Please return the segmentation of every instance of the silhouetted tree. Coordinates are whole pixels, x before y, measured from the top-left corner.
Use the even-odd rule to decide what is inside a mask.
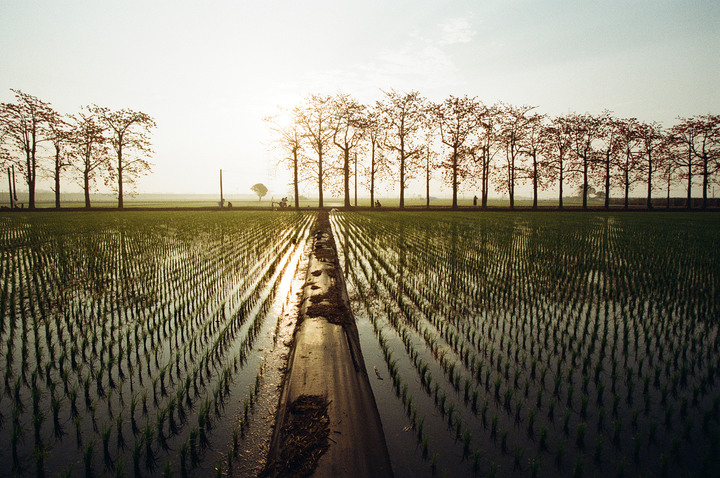
[[[441,142],[450,150],[449,159],[440,163],[441,168],[448,170],[452,189],[452,209],[457,208],[457,200],[459,181],[469,173],[468,166],[469,156],[462,153],[466,150],[465,146],[476,131],[479,124],[478,110],[481,106],[475,98],[450,96],[441,103],[432,106],[432,117],[439,130]],[[428,207],[429,205],[429,191],[428,193]],[[426,160],[426,165],[431,164]],[[429,173],[427,179],[429,185]]]
[[[521,156],[522,146],[522,142],[526,133],[526,124],[528,120],[527,115],[534,107],[525,105],[521,106],[517,106],[501,103],[500,106],[500,138],[505,155],[505,163],[503,167],[503,173],[504,179],[499,185],[499,190],[508,191],[510,207],[514,209],[514,195],[515,187],[518,177],[517,173],[520,166],[518,162]]]
[[[293,184],[295,208],[298,209],[299,207],[300,155],[302,151],[302,144],[303,136],[301,131],[301,127],[298,122],[298,110],[297,108],[292,111],[292,117],[284,124],[281,125],[279,115],[271,116],[263,119],[270,124],[275,137],[274,143],[284,157],[284,161],[293,174]]]
[[[683,123],[674,125],[668,132],[669,136],[667,146],[670,157],[674,165],[674,169],[680,173],[680,177],[687,181],[686,185],[686,208],[690,209],[692,206],[692,186],[695,162],[694,160],[693,145],[696,140],[697,133],[693,123]]]
[[[385,93],[385,98],[378,105],[386,133],[384,147],[397,153],[399,165],[400,208],[404,208],[404,191],[407,185],[408,174],[415,170],[420,163],[423,146],[421,140],[421,130],[426,127],[426,101],[416,90],[408,93],[399,93],[394,90],[389,91]]]
[[[680,136],[693,156],[688,160],[694,164],[695,174],[702,177],[702,209],[707,207],[708,186],[712,178],[720,169],[720,115],[702,115],[689,118],[684,118],[676,128]]]
[[[107,108],[94,105],[92,109],[102,123],[106,126],[110,144],[114,150],[116,158],[114,164],[111,163],[111,174],[109,178],[112,184],[108,184],[117,190],[118,196],[118,208],[123,208],[124,202],[124,184],[133,184],[138,177],[151,172],[151,164],[148,159],[153,152],[151,148],[150,137],[150,130],[156,126],[154,119],[147,114],[129,109],[124,109],[113,111]]]
[[[652,201],[653,175],[658,167],[659,159],[656,154],[657,150],[665,139],[662,126],[658,123],[654,122],[650,123],[640,122],[637,126],[636,134],[639,140],[639,149],[641,149],[643,157],[641,168],[644,170],[647,184],[647,198],[646,205],[648,209],[653,208]]]
[[[38,164],[38,146],[44,139],[44,127],[51,109],[50,104],[19,90],[11,89],[16,98],[16,103],[0,103],[0,121],[4,126],[8,142],[24,157],[12,160],[25,177],[29,193],[28,205],[31,209],[35,208],[35,192]]]
[[[252,186],[251,189],[258,197],[259,201],[267,194],[268,190],[268,189],[265,185],[261,183],[257,183]]]
[[[366,174],[370,195],[371,208],[375,208],[375,192],[377,180],[382,177],[390,173],[387,160],[382,151],[382,146],[385,141],[385,131],[381,122],[381,113],[378,106],[367,111],[365,119],[363,123],[365,131],[363,135],[369,146],[370,154],[370,163],[366,170]]]
[[[54,148],[53,163],[50,173],[54,184],[53,190],[55,194],[55,207],[60,209],[61,205],[60,198],[61,178],[63,170],[71,165],[70,160],[71,156],[66,150],[71,140],[72,136],[71,128],[67,121],[65,116],[53,110],[49,110],[47,118],[47,131],[48,139]]]
[[[524,176],[532,182],[533,196],[533,209],[536,209],[538,204],[538,192],[539,188],[544,187],[546,182],[545,175],[542,168],[541,157],[544,146],[544,137],[543,132],[546,116],[536,113],[527,117],[525,132],[522,139],[520,152],[530,159],[530,165],[524,169]]]
[[[602,172],[602,177],[604,185],[604,190],[602,195],[604,199],[604,207],[609,210],[610,204],[611,179],[613,175],[613,168],[617,163],[617,157],[621,144],[621,121],[613,117],[607,110],[599,118],[600,123],[598,133],[599,138],[601,143],[597,150],[599,157],[597,162],[598,170]]]
[[[564,182],[568,167],[568,163],[567,156],[570,149],[570,125],[568,119],[564,116],[553,118],[552,122],[545,127],[543,133],[544,138],[543,143],[545,150],[543,165],[544,169],[547,171],[549,180],[558,182],[558,194],[559,208],[563,209],[563,190]]]
[[[639,123],[635,118],[619,120],[620,130],[619,140],[620,142],[620,153],[617,158],[616,167],[617,172],[616,177],[616,182],[624,191],[624,207],[626,210],[629,206],[629,194],[631,189],[634,184],[642,180],[642,171],[639,164],[640,149],[640,139],[638,135],[638,131]]]
[[[350,190],[349,186],[350,178],[350,160],[353,150],[358,146],[362,139],[364,131],[363,124],[365,117],[365,107],[348,94],[340,93],[333,98],[332,103],[333,118],[332,122],[333,136],[332,138],[333,144],[341,150],[342,158],[343,189],[344,197],[344,207],[350,207]]]
[[[323,184],[328,172],[324,168],[324,154],[331,143],[334,132],[332,125],[332,100],[330,96],[310,95],[305,101],[303,106],[297,109],[297,120],[303,131],[303,136],[316,154],[316,159],[304,157],[300,165],[301,169],[313,179],[317,181],[319,201],[318,206],[323,208]]]
[[[94,189],[97,179],[109,170],[108,146],[104,127],[92,109],[86,108],[75,115],[70,116],[71,124],[70,153],[75,159],[72,164],[79,174],[80,184],[83,190],[85,207],[91,208],[90,192]]]
[[[500,124],[499,108],[496,104],[490,107],[480,104],[477,111],[479,126],[475,139],[468,147],[467,152],[471,156],[475,172],[474,177],[479,180],[481,188],[481,207],[486,209],[488,198],[490,173],[492,165],[500,143]]]
[[[581,115],[573,113],[567,117],[569,125],[570,140],[570,144],[573,154],[571,157],[571,169],[575,175],[580,175],[583,189],[582,202],[583,209],[587,209],[587,201],[591,163],[593,159],[593,143],[597,138],[600,131],[601,122],[598,117],[586,114]]]

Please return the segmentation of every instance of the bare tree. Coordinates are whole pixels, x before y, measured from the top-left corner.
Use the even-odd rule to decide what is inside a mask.
[[[692,156],[690,160],[694,165],[695,174],[702,177],[702,209],[707,207],[708,186],[714,176],[720,169],[720,115],[701,115],[696,117],[682,119],[681,123],[677,126],[677,130],[685,143]]]
[[[365,107],[358,102],[348,94],[340,93],[332,100],[333,119],[332,123],[333,135],[332,140],[334,145],[340,149],[342,154],[342,163],[344,206],[350,208],[350,191],[349,187],[350,169],[350,159],[352,151],[359,145],[363,137],[364,131],[363,124],[365,117]]]
[[[518,163],[521,157],[522,145],[526,131],[527,113],[535,107],[525,105],[517,106],[501,103],[499,104],[500,114],[500,139],[505,155],[505,162],[500,168],[500,175],[503,179],[498,185],[498,190],[508,192],[510,207],[514,208],[515,189],[518,179],[518,173],[522,166]]]
[[[386,134],[384,147],[397,153],[399,165],[400,208],[404,208],[404,194],[409,176],[419,165],[423,149],[423,145],[421,141],[421,132],[426,126],[426,101],[416,90],[408,93],[399,93],[394,90],[385,93],[385,99],[378,104]]]
[[[11,89],[16,98],[17,103],[0,103],[0,121],[4,126],[9,143],[25,158],[18,158],[13,161],[24,175],[27,183],[29,196],[28,205],[31,209],[35,208],[35,193],[38,165],[38,146],[44,139],[44,128],[50,109],[50,104],[19,90]]]
[[[481,192],[481,207],[486,209],[488,200],[490,172],[500,143],[500,124],[499,108],[496,104],[490,107],[480,104],[476,113],[478,117],[479,128],[473,142],[468,146],[467,151],[472,160],[474,172],[473,179],[480,182]]]
[[[381,122],[381,112],[377,105],[367,112],[363,123],[365,131],[364,137],[369,146],[370,154],[370,163],[366,169],[366,174],[370,195],[371,208],[375,208],[375,193],[377,181],[381,178],[390,174],[387,158],[382,151],[382,146],[385,141],[385,131]]]
[[[301,127],[298,123],[298,112],[296,108],[292,113],[292,116],[286,124],[281,124],[279,115],[271,116],[263,119],[270,124],[275,137],[274,143],[276,147],[285,158],[281,161],[286,163],[286,164],[293,174],[292,184],[293,184],[295,209],[299,209],[299,197],[300,167],[303,137]]]
[[[523,175],[532,182],[533,196],[533,209],[537,209],[538,203],[538,190],[545,186],[546,178],[542,168],[541,157],[544,146],[544,137],[543,132],[545,125],[546,116],[536,113],[527,117],[525,128],[525,132],[522,139],[520,152],[525,155],[530,159],[530,165],[524,169]]]
[[[92,110],[107,128],[110,143],[115,153],[115,163],[111,165],[110,185],[118,192],[118,208],[124,208],[124,184],[132,185],[141,176],[150,172],[152,166],[148,159],[152,154],[150,139],[150,130],[156,126],[154,119],[147,114],[129,109],[124,109],[113,111],[107,108],[93,105]]]
[[[53,158],[53,162],[50,174],[54,184],[53,190],[55,194],[55,207],[60,209],[61,205],[60,197],[61,181],[61,177],[64,170],[71,165],[71,155],[66,151],[66,147],[69,146],[72,136],[71,127],[67,121],[65,116],[51,109],[48,113],[47,120],[47,136],[54,149]]]
[[[75,159],[72,163],[79,174],[80,184],[84,192],[85,208],[91,208],[90,193],[94,188],[98,179],[109,170],[108,143],[105,133],[105,128],[91,108],[87,108],[82,111],[70,117],[72,123],[70,149],[70,153]]]
[[[319,201],[318,206],[323,208],[323,185],[328,173],[324,168],[324,154],[331,143],[334,132],[332,125],[332,100],[331,96],[311,95],[305,99],[303,107],[296,109],[298,124],[302,127],[304,137],[316,154],[316,159],[308,158],[300,164],[301,170],[317,181]]]
[[[609,111],[605,111],[599,118],[600,124],[598,132],[598,136],[601,142],[597,152],[600,157],[595,164],[602,174],[604,185],[604,207],[609,210],[610,204],[611,179],[613,175],[613,168],[617,163],[617,155],[621,146],[621,138],[622,134],[621,127],[621,121],[613,117]]]
[[[450,96],[441,103],[432,106],[432,117],[440,132],[441,141],[450,151],[449,160],[441,162],[440,166],[450,173],[450,182],[452,189],[452,208],[457,209],[457,200],[459,181],[467,175],[470,156],[462,153],[466,151],[465,146],[476,131],[479,124],[478,110],[481,104],[474,98]],[[428,193],[428,207],[429,205],[429,191]],[[425,165],[430,165],[428,160]]]
[[[617,158],[616,167],[616,182],[624,191],[624,207],[626,210],[629,206],[629,196],[630,190],[634,184],[642,180],[642,171],[640,167],[639,157],[641,153],[640,148],[640,138],[638,134],[639,123],[635,118],[619,120],[620,131],[619,131],[620,153]]]
[[[653,176],[660,161],[656,153],[665,139],[663,129],[659,123],[655,122],[650,123],[638,122],[636,133],[640,143],[639,147],[642,151],[643,159],[641,168],[644,170],[646,176],[647,190],[647,198],[646,205],[649,210],[653,208],[652,200]]]
[[[545,149],[544,154],[543,167],[547,171],[549,180],[558,182],[558,205],[559,209],[563,209],[563,191],[564,183],[568,169],[568,153],[570,150],[570,123],[567,117],[561,116],[553,119],[551,123],[544,128],[543,134],[544,138],[543,143]]]
[[[587,209],[587,199],[589,184],[589,173],[592,166],[593,154],[593,143],[598,137],[600,130],[601,122],[599,118],[588,114],[582,115],[573,113],[568,118],[570,129],[570,144],[573,154],[571,157],[571,171],[577,176],[582,177],[582,205],[583,209]]]
[[[673,126],[669,131],[668,143],[671,151],[671,157],[674,164],[674,169],[679,172],[680,176],[687,181],[686,191],[687,195],[686,200],[686,208],[690,209],[692,206],[692,185],[694,177],[695,161],[695,155],[693,151],[693,146],[696,140],[697,131],[693,122],[686,122],[684,121]]]

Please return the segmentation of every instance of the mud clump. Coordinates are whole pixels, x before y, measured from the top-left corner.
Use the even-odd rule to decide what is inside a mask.
[[[288,477],[297,478],[310,476],[315,469],[320,458],[329,448],[329,418],[327,410],[329,403],[324,396],[317,395],[301,395],[290,404],[288,408],[289,413],[281,431],[281,452],[276,462],[270,463],[260,476],[265,477]]]

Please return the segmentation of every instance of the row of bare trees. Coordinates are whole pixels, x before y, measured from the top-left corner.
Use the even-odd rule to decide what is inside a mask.
[[[409,179],[423,174],[429,206],[429,184],[433,172],[440,169],[443,182],[452,189],[452,207],[456,207],[460,188],[480,190],[482,206],[486,208],[491,185],[497,192],[508,195],[510,207],[515,207],[516,187],[527,183],[532,189],[533,207],[537,207],[539,191],[557,189],[559,208],[563,207],[563,193],[568,186],[579,187],[583,208],[587,208],[589,194],[593,192],[610,208],[611,191],[620,191],[628,208],[631,190],[643,184],[646,188],[646,206],[653,208],[653,191],[664,190],[669,198],[671,186],[685,187],[690,208],[693,185],[701,182],[703,208],[707,206],[709,184],[717,183],[720,166],[720,115],[704,115],[681,119],[668,129],[657,123],[615,117],[607,110],[598,115],[570,113],[553,118],[537,112],[535,107],[498,103],[488,106],[475,98],[451,96],[439,103],[430,102],[416,91],[405,93],[390,90],[373,105],[364,105],[344,92],[333,96],[313,94],[293,109],[268,118],[278,148],[292,171],[295,203],[298,208],[299,183],[317,184],[320,207],[327,188],[343,194],[345,207],[350,207],[350,176],[361,168],[373,207],[378,181],[397,181],[401,209],[405,204],[405,192]]]
[[[3,170],[12,168],[22,174],[28,184],[28,208],[35,208],[35,193],[38,177],[51,179],[57,209],[60,205],[61,178],[77,181],[84,191],[85,207],[90,207],[90,194],[101,181],[117,193],[119,209],[123,207],[124,187],[134,184],[137,178],[151,171],[149,158],[152,153],[150,141],[150,130],[156,126],[155,122],[148,114],[128,109],[113,111],[105,107],[94,105],[82,107],[77,114],[60,114],[48,103],[24,92],[13,89],[16,101],[12,103],[0,103],[0,164]],[[17,200],[11,190],[11,206]]]

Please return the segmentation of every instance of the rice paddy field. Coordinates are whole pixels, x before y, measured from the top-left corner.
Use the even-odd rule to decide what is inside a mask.
[[[397,476],[552,476],[718,476],[720,472],[719,433],[720,417],[720,335],[720,222],[715,214],[609,213],[335,213],[330,215],[358,324],[365,358]]]
[[[717,476],[720,472],[720,333],[720,221],[715,213],[335,212],[330,215],[371,381],[396,476],[638,476]],[[0,214],[0,459],[0,474],[14,476],[254,476],[261,470],[268,443],[304,275],[313,211],[125,212]]]
[[[292,332],[291,309],[297,305],[296,293],[303,281],[304,248],[314,214],[238,212],[223,215],[204,212],[50,213],[16,214],[0,216],[0,345],[3,380],[0,390],[0,474],[17,476],[208,476],[225,474],[232,468],[237,476],[257,473],[269,440],[283,364]]]

